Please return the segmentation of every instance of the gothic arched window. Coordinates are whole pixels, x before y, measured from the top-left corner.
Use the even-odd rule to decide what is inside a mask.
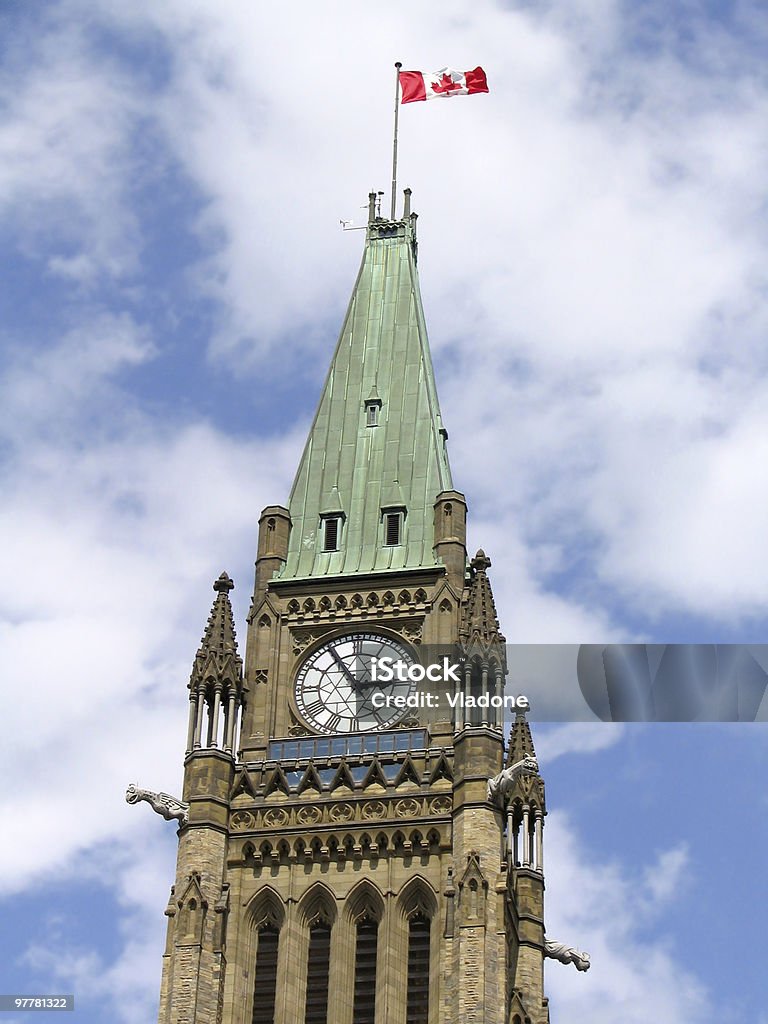
[[[366,915],[357,922],[356,931],[354,993],[353,1024],[374,1024],[375,1016],[376,967],[377,951],[378,923]]]
[[[277,981],[277,963],[279,931],[273,924],[268,923],[259,928],[256,956],[252,1024],[274,1024]]]
[[[430,950],[430,922],[423,913],[418,912],[408,921],[408,959],[407,982],[407,1009],[406,1024],[427,1024],[429,1012],[429,972]]]
[[[309,933],[309,941],[307,973],[305,1024],[327,1024],[328,1016],[328,999],[331,926],[320,920],[311,925]]]

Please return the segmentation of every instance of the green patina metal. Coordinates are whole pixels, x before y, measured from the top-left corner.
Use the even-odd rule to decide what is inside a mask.
[[[292,526],[287,560],[280,576],[281,580],[438,566],[433,550],[433,505],[439,492],[452,488],[443,424],[441,420],[416,269],[415,214],[399,222],[374,218],[368,227],[362,263],[324,388],[292,489],[289,503]],[[386,546],[382,514],[386,510],[403,510],[401,544]],[[323,551],[323,518],[336,513],[342,516],[338,551]]]

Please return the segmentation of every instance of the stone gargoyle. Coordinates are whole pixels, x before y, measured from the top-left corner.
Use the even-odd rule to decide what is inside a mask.
[[[182,824],[187,823],[189,804],[163,792],[155,792],[139,788],[134,784],[130,784],[126,791],[126,802],[133,804],[143,801],[147,801],[155,811],[167,820],[177,819]]]

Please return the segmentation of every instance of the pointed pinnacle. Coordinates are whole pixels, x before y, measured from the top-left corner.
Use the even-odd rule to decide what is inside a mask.
[[[226,572],[222,572],[212,586],[216,594],[200,645],[193,664],[190,687],[203,684],[210,679],[219,679],[223,682],[228,680],[237,687],[242,686],[242,660],[238,654],[234,620],[229,594],[235,585]]]
[[[500,629],[490,582],[486,571],[492,563],[481,548],[471,562],[471,578],[469,583],[462,628],[462,635],[468,643],[478,642],[482,644],[498,643],[503,644],[505,641]]]
[[[226,571],[223,571],[218,578],[213,584],[214,591],[221,593],[227,593],[233,589],[235,585],[231,578],[229,576]]]
[[[486,555],[483,549],[478,549],[477,553],[470,563],[472,568],[477,571],[485,572],[492,564],[490,559]]]
[[[536,756],[531,732],[525,711],[518,710],[513,724],[510,731],[507,761],[508,766],[519,762],[526,755]]]

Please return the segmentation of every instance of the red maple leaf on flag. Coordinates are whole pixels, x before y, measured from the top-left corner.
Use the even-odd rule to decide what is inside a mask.
[[[441,78],[439,83],[435,82],[431,83],[431,89],[437,93],[449,93],[461,88],[461,84],[459,82],[455,82],[448,74],[444,73]]]

